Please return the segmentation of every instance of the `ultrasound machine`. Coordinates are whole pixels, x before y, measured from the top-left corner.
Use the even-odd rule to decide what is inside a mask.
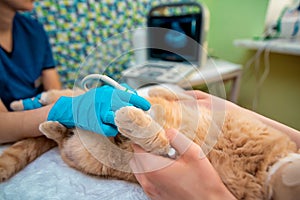
[[[175,3],[171,4],[165,4],[154,7],[150,10],[147,20],[147,28],[142,30],[144,35],[132,39],[138,45],[145,43],[141,50],[145,53],[145,60],[141,63],[137,63],[123,71],[122,75],[128,80],[139,84],[137,85],[156,83],[168,83],[177,84],[183,81],[187,81],[189,75],[198,70],[205,64],[207,54],[206,53],[207,42],[206,39],[206,34],[208,30],[208,24],[209,14],[205,7],[197,3]]]

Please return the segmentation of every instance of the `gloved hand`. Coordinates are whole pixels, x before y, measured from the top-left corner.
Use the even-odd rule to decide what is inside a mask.
[[[30,110],[42,107],[43,106],[40,102],[41,94],[36,95],[38,96],[32,98],[24,99],[22,101],[24,108],[24,110]]]
[[[73,97],[60,97],[54,105],[50,111],[48,115],[48,120],[53,121],[57,121],[66,126],[70,128],[75,126],[83,129],[102,134],[106,136],[114,136],[118,133],[114,120],[115,114],[114,112],[122,107],[131,105],[140,108],[144,110],[148,110],[151,106],[149,102],[145,99],[137,95],[113,88],[113,87],[107,85],[92,89],[85,93],[79,96]]]
[[[37,96],[30,98],[14,101],[10,104],[11,109],[15,111],[31,110],[34,109],[39,108],[43,106],[40,101],[41,95],[42,94],[38,94]]]

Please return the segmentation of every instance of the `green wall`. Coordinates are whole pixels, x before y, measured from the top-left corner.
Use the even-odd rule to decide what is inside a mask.
[[[299,107],[300,99],[300,57],[274,53],[270,55],[270,72],[267,78],[260,89],[257,110],[260,113],[297,129],[300,130],[300,105]],[[239,103],[240,104],[245,107],[251,108],[253,99],[255,94],[255,78],[250,74],[254,74],[253,70],[249,70],[244,73],[243,80],[240,94]]]
[[[260,36],[263,32],[266,12],[268,4],[268,0],[224,0],[220,1],[212,0],[203,0],[210,12],[210,27],[208,39],[209,45],[209,51],[210,55],[241,64],[245,66],[246,62],[254,55],[255,51],[233,46],[233,40],[243,38],[251,38],[255,36]],[[255,111],[283,123],[300,130],[300,78],[300,57],[280,54],[270,53],[270,72],[267,78],[264,82],[259,91],[258,102]],[[252,65],[248,70],[244,69],[239,100],[238,104],[249,109],[253,109],[253,103],[256,92],[256,82],[254,66]],[[261,75],[263,69],[257,74]],[[263,61],[261,65],[263,68]]]
[[[235,62],[243,62],[248,54],[246,50],[242,50],[233,46],[233,41],[238,38],[251,38],[254,36],[258,36],[262,34],[264,27],[265,16],[268,4],[268,0],[224,0],[220,1],[212,0],[202,0],[207,6],[210,12],[210,27],[208,39],[209,45],[209,53],[214,56],[215,56]]]

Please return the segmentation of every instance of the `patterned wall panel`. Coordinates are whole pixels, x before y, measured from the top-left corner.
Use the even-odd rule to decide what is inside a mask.
[[[167,0],[117,0],[46,0],[42,1],[37,1],[35,9],[29,14],[39,20],[44,26],[48,33],[63,85],[67,87],[72,87],[79,74],[85,75],[89,73],[104,73],[116,79],[120,78],[120,72],[127,67],[132,57],[132,52],[127,50],[132,49],[130,30],[145,26],[146,16],[152,6],[162,3],[171,2]]]

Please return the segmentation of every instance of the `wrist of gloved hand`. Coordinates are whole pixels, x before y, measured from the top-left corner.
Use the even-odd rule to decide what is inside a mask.
[[[47,120],[52,121],[57,121],[59,122],[68,128],[71,128],[75,126],[75,124],[72,109],[72,105],[73,97],[69,97],[63,96],[58,99],[49,112]]]
[[[148,110],[150,107],[150,103],[146,100],[138,95],[119,90],[107,85],[101,87],[92,89],[82,95],[74,97],[61,97],[54,105],[50,111],[48,116],[48,120],[57,121],[68,127],[72,127],[74,126],[79,127],[83,129],[102,134],[106,136],[115,136],[118,132],[114,122],[115,111],[125,106],[135,106],[144,110]]]

